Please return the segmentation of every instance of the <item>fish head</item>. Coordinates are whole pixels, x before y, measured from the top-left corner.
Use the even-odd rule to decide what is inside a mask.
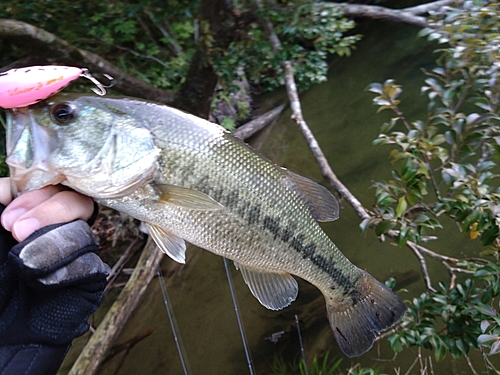
[[[48,185],[62,184],[93,198],[118,198],[129,194],[150,180],[156,169],[159,150],[155,147],[151,133],[140,122],[140,116],[136,116],[128,109],[127,100],[102,98],[89,95],[61,93],[35,105],[9,110],[7,117],[7,162],[13,184],[14,194],[41,188]]]

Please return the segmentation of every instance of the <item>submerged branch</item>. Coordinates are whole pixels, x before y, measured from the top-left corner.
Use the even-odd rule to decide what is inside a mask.
[[[244,140],[248,138],[274,121],[281,113],[284,108],[284,104],[277,107],[248,122],[239,127],[232,132],[237,137]]]
[[[151,238],[150,238],[144,248],[132,275],[126,285],[97,328],[78,357],[68,375],[91,375],[96,373],[100,365],[105,358],[114,341],[118,336],[121,330],[143,297],[147,287],[153,278],[156,272],[155,262],[162,254]]]

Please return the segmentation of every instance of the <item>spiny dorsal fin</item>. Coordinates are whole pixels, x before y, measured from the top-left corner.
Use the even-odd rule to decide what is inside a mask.
[[[286,173],[295,184],[306,200],[310,207],[315,220],[322,222],[333,221],[339,218],[339,205],[337,199],[326,188],[315,182],[307,178],[294,173],[288,170],[285,170]]]
[[[170,257],[178,263],[185,264],[185,259],[186,245],[184,240],[174,235],[162,228],[158,226],[144,223],[150,236],[152,237],[156,244],[162,251],[164,253]]]
[[[205,194],[196,190],[167,184],[158,184],[157,186],[161,193],[158,202],[169,204],[188,209],[208,211],[219,210],[225,207],[206,194]]]
[[[272,273],[258,270],[236,265],[241,271],[245,282],[249,287],[251,292],[259,301],[265,307],[272,310],[279,310],[291,304],[296,298],[298,294],[298,282],[288,273],[284,274]]]

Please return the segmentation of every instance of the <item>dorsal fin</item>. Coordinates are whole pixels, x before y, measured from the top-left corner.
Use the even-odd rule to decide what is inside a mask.
[[[339,204],[337,200],[330,191],[321,185],[307,178],[294,173],[285,169],[285,171],[288,176],[294,183],[309,205],[315,220],[322,222],[333,221],[339,218]]]
[[[281,274],[262,271],[242,266],[235,265],[241,270],[245,283],[248,285],[251,292],[259,301],[265,307],[272,310],[279,310],[290,305],[296,298],[298,294],[298,283],[290,274],[286,273]]]
[[[205,194],[196,190],[167,184],[159,184],[154,186],[158,188],[160,195],[158,202],[177,206],[188,209],[208,211],[219,210],[225,207],[206,194]]]
[[[161,249],[161,251],[170,257],[178,263],[185,264],[185,258],[186,246],[185,242],[182,238],[178,237],[167,231],[161,227],[147,223],[144,223],[146,227],[149,234],[155,242],[157,246]]]

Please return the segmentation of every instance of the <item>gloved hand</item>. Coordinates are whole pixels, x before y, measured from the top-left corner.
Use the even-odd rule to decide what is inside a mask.
[[[7,230],[0,226],[0,374],[11,375],[17,374],[30,375],[55,374],[59,367],[73,339],[81,335],[88,330],[88,316],[98,308],[110,268],[91,252],[99,249],[96,240],[88,225],[81,220],[68,223],[51,225],[38,230],[18,245]]]

